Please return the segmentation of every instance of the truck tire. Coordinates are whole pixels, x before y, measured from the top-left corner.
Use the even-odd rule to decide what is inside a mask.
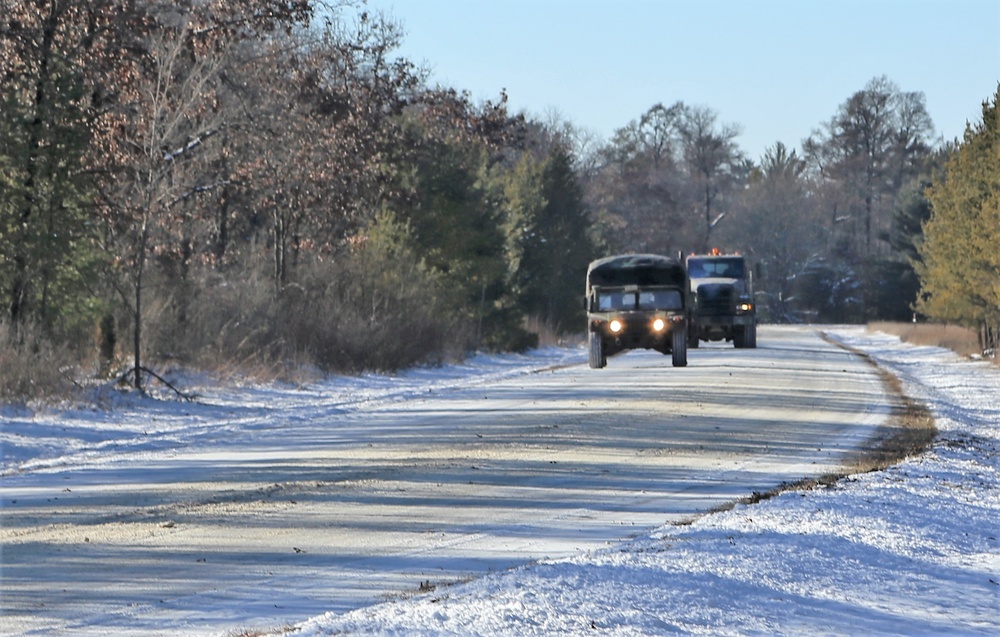
[[[606,366],[606,359],[604,351],[602,339],[599,333],[589,332],[589,367],[595,369],[599,369]]]
[[[700,341],[697,328],[692,330],[690,326],[687,330],[688,336],[687,340],[689,349],[695,349],[699,347]]]
[[[749,348],[757,348],[757,326],[755,322],[754,324],[748,327],[748,331],[749,335],[748,341],[746,345]]]
[[[685,367],[687,364],[687,347],[688,343],[687,332],[684,328],[673,332],[672,337],[672,365],[675,367]]]
[[[733,329],[732,339],[735,348],[747,348],[748,326],[738,326]]]

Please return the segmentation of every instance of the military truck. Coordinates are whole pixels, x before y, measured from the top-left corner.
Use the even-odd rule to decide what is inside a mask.
[[[757,343],[757,322],[751,273],[743,256],[736,254],[724,254],[717,248],[706,254],[689,255],[685,261],[690,283],[690,289],[694,300],[689,329],[689,347],[698,347],[700,341],[731,341],[736,348],[755,348]]]
[[[644,348],[671,354],[673,367],[687,366],[689,283],[684,266],[678,259],[652,254],[622,254],[592,261],[588,267],[585,298],[588,320],[589,366],[596,369],[606,367],[608,356],[630,349]]]

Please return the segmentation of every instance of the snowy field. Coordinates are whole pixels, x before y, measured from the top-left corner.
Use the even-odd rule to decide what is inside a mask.
[[[986,363],[964,360],[942,349],[902,345],[897,338],[853,328],[830,329],[833,338],[867,353],[902,380],[907,394],[929,405],[941,434],[928,452],[882,472],[852,476],[829,488],[785,493],[767,501],[701,517],[687,525],[667,525],[629,541],[497,572],[462,583],[346,612],[332,611],[294,626],[291,634],[304,636],[359,635],[1000,635],[1000,370]],[[33,483],[102,471],[156,462],[220,436],[220,417],[228,426],[221,434],[233,450],[263,438],[284,436],[264,414],[277,403],[296,421],[354,413],[457,387],[487,386],[543,368],[582,363],[584,350],[553,348],[522,356],[476,358],[460,366],[412,372],[395,378],[363,377],[354,380],[348,392],[334,396],[307,388],[241,387],[213,395],[213,415],[186,409],[181,401],[142,404],[150,416],[141,423],[127,417],[137,407],[109,393],[110,411],[75,412],[71,421],[54,422],[26,409],[0,408],[0,488],[3,506],[23,506]],[[101,622],[75,634],[119,634],[125,610]],[[234,611],[223,598],[205,595],[201,613],[227,618]],[[157,629],[154,614],[131,626],[130,634],[177,635],[185,631]],[[0,615],[0,635],[50,635],[52,630],[24,628],[23,617],[13,630]],[[16,530],[0,528],[1,546],[24,548]],[[291,588],[309,589],[312,580],[305,570],[297,581],[282,580]],[[0,609],[4,605],[3,556],[0,552]],[[259,604],[268,605],[268,590],[259,591]],[[218,634],[239,634],[240,625]]]

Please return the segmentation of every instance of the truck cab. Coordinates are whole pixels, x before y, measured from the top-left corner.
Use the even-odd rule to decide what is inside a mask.
[[[653,349],[672,356],[673,367],[687,366],[689,295],[688,278],[683,264],[676,259],[654,254],[625,254],[595,260],[588,266],[585,301],[588,318],[589,363],[591,368],[604,368],[607,363],[607,357],[625,350],[638,348]]]
[[[690,282],[690,290],[694,301],[689,332],[689,346],[698,347],[700,341],[731,341],[736,348],[756,348],[757,325],[752,276],[744,257],[738,254],[724,254],[717,248],[706,254],[689,255],[685,260]]]

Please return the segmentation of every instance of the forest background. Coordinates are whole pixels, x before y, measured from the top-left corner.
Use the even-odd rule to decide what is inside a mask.
[[[589,260],[617,252],[689,253],[716,246],[748,255],[754,266],[758,310],[763,321],[847,323],[927,318],[975,328],[983,350],[995,350],[1000,320],[1000,93],[984,97],[982,121],[970,124],[962,140],[938,141],[921,92],[903,92],[889,77],[876,77],[848,96],[803,144],[801,156],[778,141],[758,159],[748,158],[735,142],[740,130],[703,105],[655,104],[600,142],[568,122],[510,113],[505,95],[476,104],[461,87],[429,86],[427,72],[398,54],[402,27],[351,0],[199,0],[159,3],[142,0],[0,0],[0,399],[21,400],[60,394],[90,378],[121,378],[141,390],[162,364],[288,376],[312,367],[325,372],[389,371],[460,356],[472,350],[523,350],[546,338],[578,335],[585,327],[581,292]]]

